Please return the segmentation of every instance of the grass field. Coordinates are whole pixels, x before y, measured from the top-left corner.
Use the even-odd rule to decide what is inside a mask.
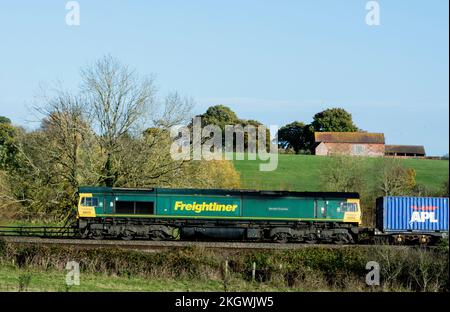
[[[183,278],[179,279],[159,278],[152,278],[117,276],[109,276],[104,274],[80,273],[80,285],[67,286],[65,281],[67,272],[55,270],[46,270],[35,268],[18,268],[14,266],[2,266],[0,269],[0,292],[15,292],[19,291],[32,292],[38,291],[75,292],[98,291],[105,292],[116,291],[175,291],[182,292],[205,291],[224,291],[224,283],[220,280],[208,280]],[[244,281],[241,279],[231,278],[226,286],[226,291],[305,291],[301,288],[277,287],[269,284]]]
[[[271,172],[263,172],[259,171],[259,161],[241,160],[234,160],[233,162],[235,167],[241,176],[241,187],[248,189],[268,189],[279,190],[302,191],[320,191],[320,173],[321,169],[327,166],[332,159],[330,157],[305,155],[280,154],[277,169]],[[416,173],[416,182],[429,188],[435,190],[442,188],[444,181],[448,180],[449,174],[449,160],[401,159],[406,167],[415,169]],[[365,158],[366,165],[372,168],[368,171],[375,177],[377,158]]]
[[[59,291],[63,292],[92,291],[241,291],[435,291],[448,291],[448,281],[441,276],[448,276],[448,247],[443,246],[434,250],[391,247],[393,246],[359,246],[336,248],[321,246],[291,250],[235,250],[207,249],[200,247],[192,247],[158,251],[154,252],[124,250],[112,247],[91,249],[65,246],[21,245],[0,240],[0,291]],[[391,267],[383,273],[382,287],[372,288],[365,283],[366,270],[365,266],[368,261],[377,261],[381,267]],[[79,285],[66,286],[66,276],[70,282],[72,275],[66,268],[68,261],[78,261],[80,270]],[[224,270],[226,260],[228,270]],[[423,285],[424,278],[428,281]]]

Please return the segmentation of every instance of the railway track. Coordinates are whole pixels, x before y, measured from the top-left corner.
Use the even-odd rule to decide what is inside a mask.
[[[9,242],[19,244],[27,244],[50,245],[69,246],[79,248],[113,248],[143,250],[157,250],[179,248],[194,246],[204,248],[212,249],[259,250],[263,249],[274,250],[291,250],[307,248],[322,247],[337,249],[338,248],[360,246],[378,246],[370,244],[338,244],[318,243],[314,244],[300,243],[287,243],[283,244],[270,242],[249,242],[227,241],[191,241],[179,240],[173,241],[131,240],[103,239],[104,240],[81,239],[77,234],[74,228],[68,227],[21,226],[17,227],[11,226],[0,226],[0,239]],[[389,245],[393,247],[401,247],[403,246]],[[419,247],[417,246],[407,246],[410,247]]]
[[[307,248],[324,247],[337,249],[338,248],[357,246],[359,245],[314,244],[309,244],[289,243],[285,244],[273,243],[231,242],[193,241],[158,241],[136,240],[131,241],[117,240],[97,240],[77,239],[65,238],[67,239],[53,238],[25,237],[15,236],[7,236],[2,238],[6,242],[21,244],[57,245],[62,246],[72,246],[78,248],[113,248],[143,250],[155,250],[179,248],[189,247],[193,246],[203,248],[213,249],[258,250],[264,249],[279,250],[291,250]],[[373,245],[364,245],[368,247]]]
[[[102,240],[80,239],[74,229],[70,227],[55,227],[33,226],[0,226],[0,238],[7,242],[22,244],[57,245],[62,246],[71,246],[79,248],[110,248],[112,247],[124,249],[147,250],[156,250],[188,247],[193,246],[214,249],[293,249],[309,248],[319,245],[316,244],[283,244],[267,242],[253,242],[201,241],[184,241],[180,240],[174,241],[128,240],[110,240],[108,239]],[[325,246],[333,248],[339,248],[350,245],[320,244],[320,246]]]

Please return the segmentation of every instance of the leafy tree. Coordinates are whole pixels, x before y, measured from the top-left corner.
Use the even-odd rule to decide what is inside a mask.
[[[225,130],[225,126],[230,125],[242,125],[242,120],[237,117],[236,113],[226,106],[222,105],[216,105],[208,108],[204,114],[199,115],[195,116],[201,118],[201,126],[204,127],[209,125],[213,125],[218,126],[221,130],[223,134]]]
[[[309,130],[307,125],[302,122],[295,121],[280,128],[278,132],[278,141],[279,147],[284,149],[288,149],[292,148],[296,154],[298,154],[303,151],[304,152],[309,149],[308,138],[308,134]]]
[[[240,176],[230,161],[222,160],[212,160],[208,161],[204,160],[192,161],[186,164],[183,171],[183,174],[174,174],[172,179],[166,183],[161,185],[179,188],[210,188],[236,189],[240,188]]]
[[[8,122],[0,122],[0,170],[10,170],[16,168],[18,164],[18,151],[16,139],[16,133],[17,129]]]
[[[261,126],[264,127],[264,126],[261,122],[254,120],[247,120],[238,118],[235,112],[228,107],[223,105],[216,105],[208,108],[205,114],[200,115],[197,117],[201,117],[201,123],[202,127],[209,125],[216,125],[221,129],[222,133],[222,145],[225,146],[225,126],[229,125],[241,127],[241,130],[237,129],[236,128],[236,132],[240,133],[241,131],[245,131],[245,126],[253,126],[257,128]],[[265,130],[266,134],[266,149],[269,150],[271,142],[270,141],[270,130],[266,128]],[[249,137],[247,132],[244,132],[244,149],[247,150],[249,143]],[[258,145],[258,141],[256,141],[256,148]],[[235,148],[235,145],[232,147]]]
[[[4,116],[0,116],[0,124],[5,124],[3,123],[11,124],[11,120],[8,118]]]
[[[297,154],[301,152],[306,153],[311,153],[314,146],[314,132],[354,132],[359,130],[353,122],[351,114],[341,108],[331,108],[315,114],[312,123],[306,126],[303,122],[296,121],[286,125],[280,129],[278,133],[279,145],[282,148],[292,148],[295,152]]]
[[[262,127],[266,134],[265,140],[266,146],[266,150],[269,151],[271,142],[270,137],[270,130],[265,127],[261,122],[254,120],[240,120],[241,124],[244,130],[246,126],[253,126],[257,129],[259,128],[257,127]],[[248,150],[249,144],[249,136],[247,132],[245,132],[244,135],[244,149]],[[258,148],[259,141],[258,140],[258,134],[257,134],[255,147]]]
[[[316,132],[352,132],[359,131],[357,127],[353,122],[351,114],[345,110],[341,108],[330,108],[332,109],[327,109],[314,115],[313,121],[311,125]]]
[[[218,105],[214,106],[210,106],[205,113],[199,116],[202,118],[202,127],[209,125],[216,125],[220,127],[223,132],[225,129],[225,125],[234,125],[240,123],[240,119],[237,117],[236,113],[232,111],[229,107],[222,105]]]
[[[14,189],[16,186],[13,187],[10,182],[10,177],[7,172],[0,170],[0,220],[12,219],[17,217],[20,212],[20,200],[14,197]]]

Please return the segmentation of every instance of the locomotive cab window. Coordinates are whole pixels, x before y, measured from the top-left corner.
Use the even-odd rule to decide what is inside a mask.
[[[81,205],[84,206],[89,207],[93,207],[98,206],[99,200],[98,202],[98,198],[92,197],[83,197],[81,200]]]
[[[356,203],[351,203],[343,202],[340,204],[340,208],[341,212],[358,212]]]
[[[117,201],[115,202],[116,212],[118,214],[154,214],[154,202],[146,202],[138,201],[140,202],[130,201]]]

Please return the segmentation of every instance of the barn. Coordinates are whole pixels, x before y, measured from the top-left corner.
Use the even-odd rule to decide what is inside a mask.
[[[385,156],[400,157],[423,157],[426,155],[424,146],[418,145],[386,145],[385,148]]]
[[[322,155],[324,156],[337,155],[368,156],[381,157],[385,155],[385,139],[383,133],[352,132],[315,132],[314,136],[315,140],[314,151],[316,155]]]

